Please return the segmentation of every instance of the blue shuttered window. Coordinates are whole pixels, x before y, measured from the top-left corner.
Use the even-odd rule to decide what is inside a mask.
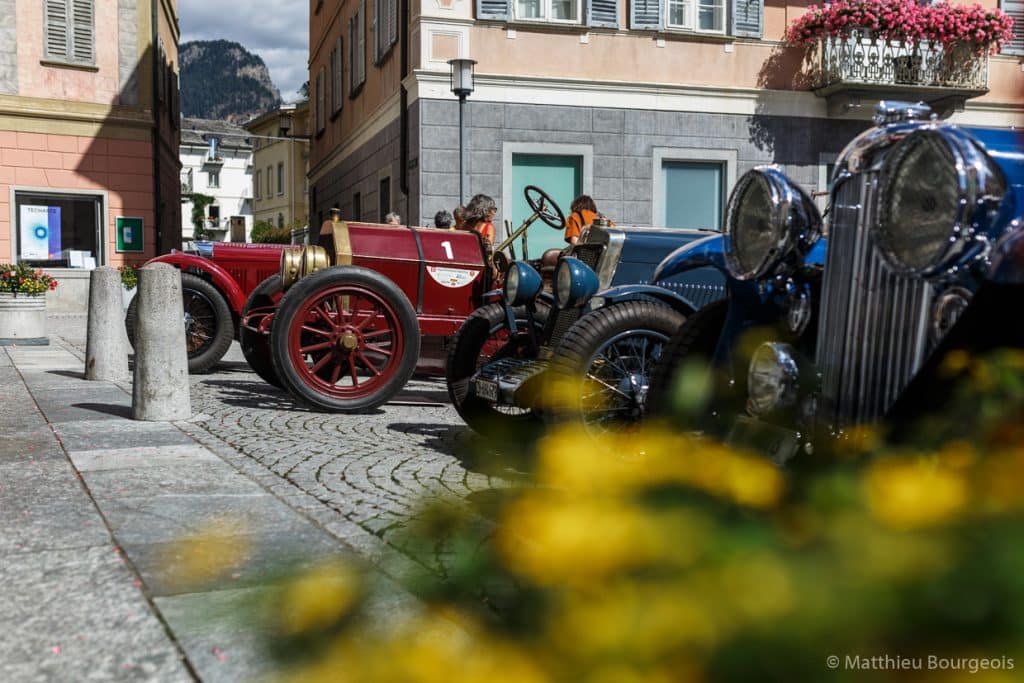
[[[732,0],[731,34],[735,36],[761,38],[763,31],[763,0]]]
[[[660,30],[664,27],[662,13],[662,0],[630,0],[630,28],[636,30]]]
[[[476,0],[476,15],[477,19],[502,20],[508,21],[511,17],[510,0]]]

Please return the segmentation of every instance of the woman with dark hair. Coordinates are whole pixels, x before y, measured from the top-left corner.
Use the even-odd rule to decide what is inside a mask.
[[[571,203],[571,214],[566,218],[565,233],[565,241],[571,245],[576,244],[584,228],[590,225],[599,214],[594,200],[588,195],[580,195]]]
[[[493,246],[495,234],[495,229],[492,222],[497,210],[495,202],[490,196],[483,194],[476,194],[465,207],[465,221],[462,229],[476,232],[482,236],[489,246]]]

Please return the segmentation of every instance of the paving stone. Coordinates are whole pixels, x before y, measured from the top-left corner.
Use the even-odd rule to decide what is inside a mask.
[[[5,555],[0,566],[0,593],[4,607],[0,612],[0,680],[11,681],[135,680],[184,681],[192,680],[160,622],[150,609],[141,591],[135,587],[132,575],[109,543],[101,547],[11,555]]]
[[[0,466],[10,464],[20,464],[50,460],[58,460],[66,463],[66,457],[51,428],[44,423],[40,424],[34,420],[28,426],[16,427],[5,421],[0,439]]]
[[[44,549],[78,548],[110,543],[110,536],[95,508],[70,466],[65,460],[0,465],[0,554],[21,553]]]
[[[148,423],[126,420],[113,420],[105,420],[98,428],[95,421],[70,421],[54,425],[54,429],[66,449],[71,452],[165,445],[193,444],[192,440],[173,425],[165,423]]]
[[[82,474],[92,496],[101,501],[132,497],[172,495],[236,495],[243,494],[258,495],[263,493],[263,489],[257,484],[219,460],[207,460],[191,462],[182,461],[172,465],[154,465],[150,463],[116,469],[91,470]],[[143,458],[126,458],[124,460],[137,462]]]

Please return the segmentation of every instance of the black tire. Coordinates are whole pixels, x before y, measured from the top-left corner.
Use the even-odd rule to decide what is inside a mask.
[[[499,408],[469,393],[469,381],[479,368],[492,357],[483,353],[486,342],[507,328],[505,306],[499,302],[479,307],[461,326],[452,341],[446,361],[446,382],[450,398],[460,417],[477,433],[498,438],[521,432],[524,427],[535,428],[543,423],[532,410]],[[550,312],[548,304],[537,301],[534,316],[535,328],[539,339]],[[525,310],[516,309],[517,328],[525,333],[527,317]],[[499,353],[512,353],[517,342],[513,341],[514,346],[503,348]]]
[[[271,355],[269,334],[265,335],[250,330],[240,323],[239,328],[239,336],[240,346],[244,356],[251,369],[265,381],[275,387],[282,388],[282,383],[275,371]],[[242,321],[244,321],[250,310],[256,307],[264,307],[273,306],[282,294],[283,288],[280,276],[275,274],[267,278],[258,285],[249,296],[242,311]]]
[[[359,266],[338,266],[316,272],[294,284],[280,301],[270,335],[271,355],[276,375],[291,394],[314,409],[331,412],[358,412],[370,410],[386,402],[402,389],[415,370],[420,352],[420,333],[417,317],[407,297],[393,281],[379,273]],[[348,299],[351,308],[360,300],[374,306],[374,314],[363,320],[381,320],[388,330],[372,334],[389,334],[387,340],[365,345],[360,334],[355,347],[345,347],[339,337],[327,350],[302,353],[304,321],[298,319],[308,307],[315,306],[321,297],[330,297],[331,302]],[[345,320],[330,329],[324,328],[318,337],[325,340],[342,329],[346,333],[354,331],[357,313],[348,310]],[[362,384],[358,383],[355,355],[362,354],[363,369],[368,370],[373,361],[367,361],[366,353],[380,364]],[[354,382],[351,388],[338,384],[342,377],[331,372],[340,368]],[[297,367],[296,357],[302,357],[302,367]],[[316,368],[327,355],[326,365]],[[322,327],[331,323],[313,324]],[[377,330],[374,322],[370,329]]]
[[[234,337],[234,323],[231,311],[224,297],[212,284],[197,276],[182,272],[183,313],[192,317],[191,324],[186,330],[186,342],[188,346],[188,366],[190,374],[206,373],[226,354]],[[124,321],[130,344],[134,347],[138,295],[129,304]]]
[[[586,314],[569,329],[555,350],[547,376],[548,395],[557,399],[544,413],[551,422],[580,422],[598,432],[603,430],[637,423],[642,417],[650,373],[671,336],[687,319],[682,313],[664,304],[647,300],[634,300],[611,305]]]
[[[692,315],[686,322],[672,337],[663,351],[661,359],[655,366],[647,396],[646,404],[648,416],[652,418],[668,418],[672,416],[673,406],[672,396],[678,375],[685,363],[691,362],[696,358],[710,362],[724,326],[728,310],[728,301],[723,299],[704,306]]]

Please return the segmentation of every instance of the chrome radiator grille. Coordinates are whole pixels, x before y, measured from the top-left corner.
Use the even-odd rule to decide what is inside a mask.
[[[864,173],[849,179],[838,189],[830,229],[819,324],[816,363],[822,375],[820,414],[835,430],[877,419],[890,407],[924,360],[928,344],[928,314],[931,298],[931,288],[924,279],[898,276],[884,263],[870,235],[870,227],[877,218],[878,174]]]

